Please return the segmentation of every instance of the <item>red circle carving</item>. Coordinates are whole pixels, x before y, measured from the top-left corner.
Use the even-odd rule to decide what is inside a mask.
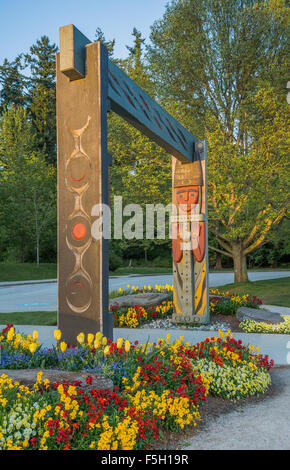
[[[81,240],[85,237],[86,233],[86,228],[84,224],[80,223],[77,223],[73,228],[72,232],[75,239],[79,241],[80,240]]]

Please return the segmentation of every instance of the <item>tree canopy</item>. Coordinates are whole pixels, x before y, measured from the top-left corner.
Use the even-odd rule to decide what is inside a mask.
[[[153,24],[151,36],[152,44],[149,49],[148,56],[154,81],[164,104],[197,136],[208,140],[209,196],[210,227],[219,242],[220,248],[216,248],[234,260],[236,282],[247,280],[246,255],[270,239],[271,232],[287,215],[289,196],[287,177],[289,170],[289,153],[287,147],[289,140],[289,109],[286,99],[287,70],[289,66],[288,51],[289,11],[284,1],[272,0],[257,2],[250,0],[231,0],[224,2],[217,0],[183,0],[170,3],[162,19]]]

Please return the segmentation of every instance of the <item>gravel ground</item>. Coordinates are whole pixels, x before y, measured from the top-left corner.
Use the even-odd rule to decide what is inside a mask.
[[[178,447],[184,450],[290,450],[290,367],[282,367],[271,370],[272,382],[271,392],[266,394],[265,398],[262,397],[251,402],[252,401],[239,403],[227,412],[215,417],[215,412],[206,416],[205,423],[194,435],[182,442]]]
[[[225,315],[211,315],[210,323],[194,326],[183,325],[175,324],[171,321],[171,317],[161,319],[153,320],[147,323],[140,326],[140,329],[154,329],[177,330],[181,330],[204,331],[216,331],[219,329],[222,331],[227,332],[229,329],[233,332],[243,332],[239,327],[240,322],[235,316]]]

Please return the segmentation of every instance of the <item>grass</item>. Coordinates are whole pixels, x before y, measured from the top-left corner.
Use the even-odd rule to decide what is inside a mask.
[[[0,263],[0,282],[26,281],[33,280],[57,279],[57,263],[41,263],[38,268],[35,263],[25,263],[21,264],[17,263]],[[110,276],[144,275],[167,274],[172,274],[172,266],[168,267],[140,266],[127,267],[119,267],[114,272],[110,272]],[[232,272],[232,269],[227,268],[220,270],[209,270],[213,273]],[[252,271],[275,271],[274,269],[268,268],[253,268]],[[286,268],[277,270],[285,270]]]
[[[0,263],[0,282],[24,281],[33,280],[57,279],[57,263],[42,263],[38,266],[34,263],[25,263],[21,264],[17,263]]]
[[[35,311],[33,312],[22,312],[4,313],[0,313],[0,324],[5,325],[5,324],[24,325],[37,325],[52,326],[57,325],[57,311]]]
[[[230,291],[230,293],[243,294],[248,294],[251,296],[255,296],[259,298],[263,301],[263,304],[270,305],[275,305],[285,307],[290,307],[290,277],[284,277],[275,279],[263,280],[238,284],[229,284],[222,286],[216,287],[222,292]]]

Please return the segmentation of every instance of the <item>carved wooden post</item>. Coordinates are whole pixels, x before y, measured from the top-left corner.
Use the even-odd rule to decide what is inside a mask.
[[[57,124],[58,146],[58,326],[63,333],[64,339],[74,344],[78,333],[82,332],[86,334],[101,331],[108,337],[112,338],[112,318],[108,310],[108,240],[103,239],[97,240],[92,237],[92,207],[97,204],[108,204],[108,168],[110,158],[107,152],[108,64],[107,49],[99,42],[92,43],[72,25],[60,28],[60,51],[57,55]]]
[[[174,309],[173,320],[178,323],[187,323],[194,322],[205,323],[209,321],[208,282],[207,224],[207,183],[206,160],[206,145],[202,142],[196,142],[195,147],[194,161],[190,163],[182,163],[173,157],[172,202],[177,209],[177,215],[172,217],[173,278],[174,282]]]

